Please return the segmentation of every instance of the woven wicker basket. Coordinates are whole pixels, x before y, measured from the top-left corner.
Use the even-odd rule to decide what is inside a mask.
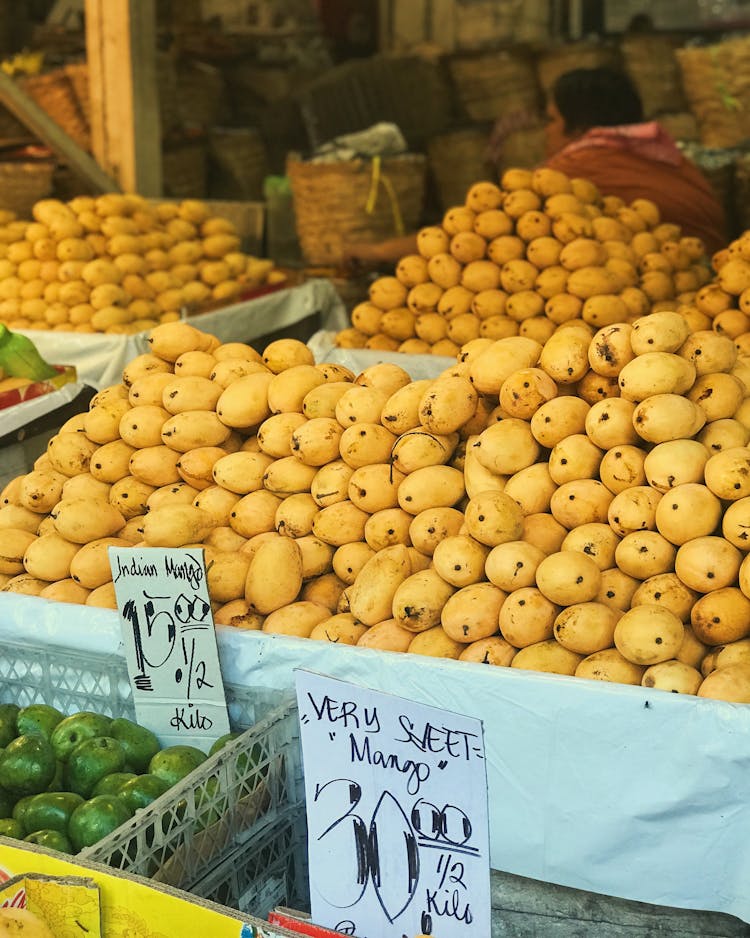
[[[59,165],[55,167],[52,182],[52,196],[63,201],[68,201],[78,196],[95,194],[92,188],[91,184],[82,179],[69,167],[63,165]]]
[[[675,54],[678,43],[668,36],[643,34],[626,37],[621,44],[621,49],[624,65],[640,95],[646,117],[652,117],[663,112],[684,112],[687,108],[682,86],[679,66]]]
[[[156,67],[159,101],[161,127],[162,135],[167,136],[178,130],[182,125],[182,117],[181,108],[183,107],[177,75],[176,58],[172,52],[166,51],[159,51],[156,57]]]
[[[188,61],[177,64],[176,78],[179,95],[177,105],[181,124],[189,126],[193,125],[207,129],[221,122],[226,102],[224,79],[219,69],[205,63]]]
[[[21,218],[31,218],[31,211],[34,204],[51,193],[54,168],[53,162],[36,161],[32,162],[20,162],[8,161],[0,163],[0,208],[14,212]]]
[[[479,128],[468,128],[453,131],[435,136],[428,143],[428,164],[435,183],[442,208],[446,210],[450,207],[464,203],[467,191],[473,183],[482,180],[496,180],[496,172],[488,156],[489,133]]]
[[[734,230],[735,218],[737,214],[735,204],[737,200],[735,189],[736,165],[738,158],[742,156],[741,152],[736,149],[716,149],[708,148],[696,143],[687,143],[682,147],[684,155],[694,163],[710,184],[717,198],[722,205],[730,225],[730,229]]]
[[[499,167],[500,171],[513,167],[534,168],[544,161],[546,150],[545,130],[543,125],[513,130],[503,139]]]
[[[423,155],[410,154],[382,160],[381,177],[373,210],[368,213],[367,208],[373,184],[375,166],[373,162],[359,159],[341,163],[315,163],[302,161],[291,155],[287,160],[287,171],[293,192],[297,232],[303,255],[310,265],[336,265],[341,262],[343,246],[348,243],[375,242],[400,234],[397,219],[400,214],[405,232],[414,231],[420,222],[424,196],[426,160]],[[389,198],[388,188],[393,193],[393,199]]]
[[[750,152],[739,156],[735,162],[734,189],[735,217],[738,234],[750,229]]]
[[[0,106],[0,139],[7,140],[25,138],[34,138],[30,132],[7,108]]]
[[[690,142],[699,140],[698,125],[694,115],[688,111],[672,113],[664,113],[657,115],[656,119],[669,134],[676,140]]]
[[[69,79],[80,110],[88,127],[90,127],[91,117],[91,112],[89,86],[89,74],[87,62],[71,63],[64,67]]]
[[[540,108],[540,93],[532,58],[521,50],[505,50],[482,56],[452,58],[449,62],[449,70],[456,89],[458,101],[465,114],[474,122],[492,122],[504,113],[521,111],[536,114]]]
[[[707,47],[680,48],[676,53],[681,72],[685,95],[698,122],[701,142],[710,148],[729,148],[743,145],[750,137],[750,37],[741,37]]]
[[[262,198],[263,182],[268,170],[268,160],[266,148],[262,138],[257,130],[249,128],[213,128],[209,133],[210,179],[211,192],[218,197],[242,200],[257,200]]]
[[[539,83],[545,93],[550,91],[559,76],[567,72],[577,68],[618,67],[621,63],[619,51],[616,46],[603,43],[578,42],[548,48],[537,58],[537,71]]]
[[[205,198],[207,190],[207,156],[205,140],[201,139],[193,141],[186,141],[164,148],[162,155],[163,191],[165,196],[176,198]]]
[[[21,85],[24,91],[84,150],[90,150],[90,128],[78,101],[73,85],[66,69],[60,68],[47,73],[28,77],[22,80]]]

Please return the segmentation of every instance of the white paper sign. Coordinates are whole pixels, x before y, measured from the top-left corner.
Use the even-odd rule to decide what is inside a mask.
[[[229,731],[229,723],[206,578],[203,551],[199,549],[119,548],[109,547],[109,553],[125,651],[138,721],[153,731],[164,746],[183,744],[196,746],[206,751],[215,740]]]
[[[312,920],[316,923],[359,938],[413,938],[422,933],[453,938],[489,938],[491,933],[487,787],[482,721],[298,669],[295,674],[305,775]]]

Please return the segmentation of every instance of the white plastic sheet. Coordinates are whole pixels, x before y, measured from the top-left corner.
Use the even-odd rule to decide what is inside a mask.
[[[333,285],[328,280],[314,279],[296,287],[285,289],[214,311],[190,317],[189,322],[198,328],[215,335],[222,341],[250,341],[269,332],[289,326],[319,312],[326,329],[342,329],[349,324],[343,304]],[[138,355],[148,351],[147,332],[130,336],[34,330],[17,330],[34,341],[42,357],[55,364],[75,364],[80,380],[99,389],[120,381],[124,366]]]
[[[347,366],[357,374],[370,366],[383,362],[395,363],[403,368],[413,380],[436,377],[445,369],[456,364],[456,358],[428,355],[406,355],[401,353],[368,349],[354,349],[336,348],[335,343],[335,332],[320,330],[314,334],[307,343],[317,362],[332,362]]]
[[[493,868],[540,880],[651,903],[732,913],[750,922],[750,781],[750,707],[643,689],[509,669],[352,648],[301,639],[221,628],[217,634],[225,681],[293,691],[293,672],[297,666],[484,719],[490,806],[491,860]],[[0,594],[0,640],[21,640],[107,653],[119,653],[119,623],[113,611],[55,604],[34,598]]]

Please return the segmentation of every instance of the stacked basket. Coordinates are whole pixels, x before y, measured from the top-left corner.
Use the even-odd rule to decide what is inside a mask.
[[[305,260],[312,265],[337,265],[341,262],[344,244],[360,242],[376,242],[416,229],[420,220],[424,197],[426,160],[423,155],[406,154],[375,161],[360,159],[337,162],[320,162],[304,161],[292,156],[287,160],[287,170],[293,193],[298,237]]]
[[[665,113],[683,113],[688,109],[682,89],[679,67],[675,55],[676,41],[667,36],[655,34],[638,34],[623,38],[621,49],[625,66],[640,95],[646,117],[651,117]]]
[[[741,37],[710,46],[678,49],[676,54],[681,69],[684,91],[699,126],[701,143],[710,148],[728,148],[740,146],[750,138],[750,37]]]
[[[537,71],[539,83],[544,92],[548,93],[561,75],[571,70],[581,68],[616,67],[620,65],[619,51],[615,46],[597,42],[579,42],[550,47],[537,59]]]
[[[501,157],[496,172],[501,172],[511,167],[534,168],[544,161],[546,153],[545,127],[541,122],[528,127],[521,127],[509,132],[502,141]]]
[[[194,138],[184,138],[164,145],[162,153],[163,185],[164,196],[174,198],[202,198],[206,196],[207,165],[207,151],[205,141],[201,135]]]
[[[65,66],[65,70],[71,85],[81,113],[86,123],[86,127],[90,127],[91,121],[91,111],[90,102],[88,65],[84,62],[72,63]]]
[[[263,189],[263,182],[267,173],[268,161],[266,148],[260,133],[252,128],[234,128],[212,127],[209,133],[209,154],[213,169],[217,170],[217,181],[212,187],[212,194],[220,198],[240,199],[253,201],[262,199]]]
[[[90,127],[77,95],[68,69],[62,67],[46,73],[27,77],[20,82],[23,89],[83,150],[90,150]]]
[[[737,157],[734,166],[734,204],[736,216],[736,222],[738,230],[747,230],[750,226],[750,153],[745,153]]]
[[[12,212],[22,218],[31,217],[31,210],[34,204],[51,193],[54,170],[54,164],[48,160],[10,161],[0,162],[0,209]]]
[[[445,210],[464,201],[466,192],[473,183],[480,180],[494,180],[496,172],[488,156],[489,133],[478,126],[441,133],[429,140],[427,147],[429,168],[434,179],[441,206]]]
[[[532,57],[520,49],[513,49],[475,56],[463,56],[451,58],[449,68],[461,109],[470,120],[477,122],[492,122],[502,114],[511,111],[517,111],[538,114],[541,104],[539,90]]]

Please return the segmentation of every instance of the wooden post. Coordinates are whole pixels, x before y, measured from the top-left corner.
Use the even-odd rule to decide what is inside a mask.
[[[157,198],[162,192],[161,134],[156,69],[156,39],[155,0],[85,0],[87,54],[90,84],[92,148],[97,161],[108,172],[117,178],[123,190]]]
[[[13,79],[0,72],[0,102],[34,134],[51,148],[69,168],[89,186],[92,192],[108,192],[117,190],[117,185],[111,177],[101,169],[99,165],[66,134],[55,121],[32,100],[25,93]]]

